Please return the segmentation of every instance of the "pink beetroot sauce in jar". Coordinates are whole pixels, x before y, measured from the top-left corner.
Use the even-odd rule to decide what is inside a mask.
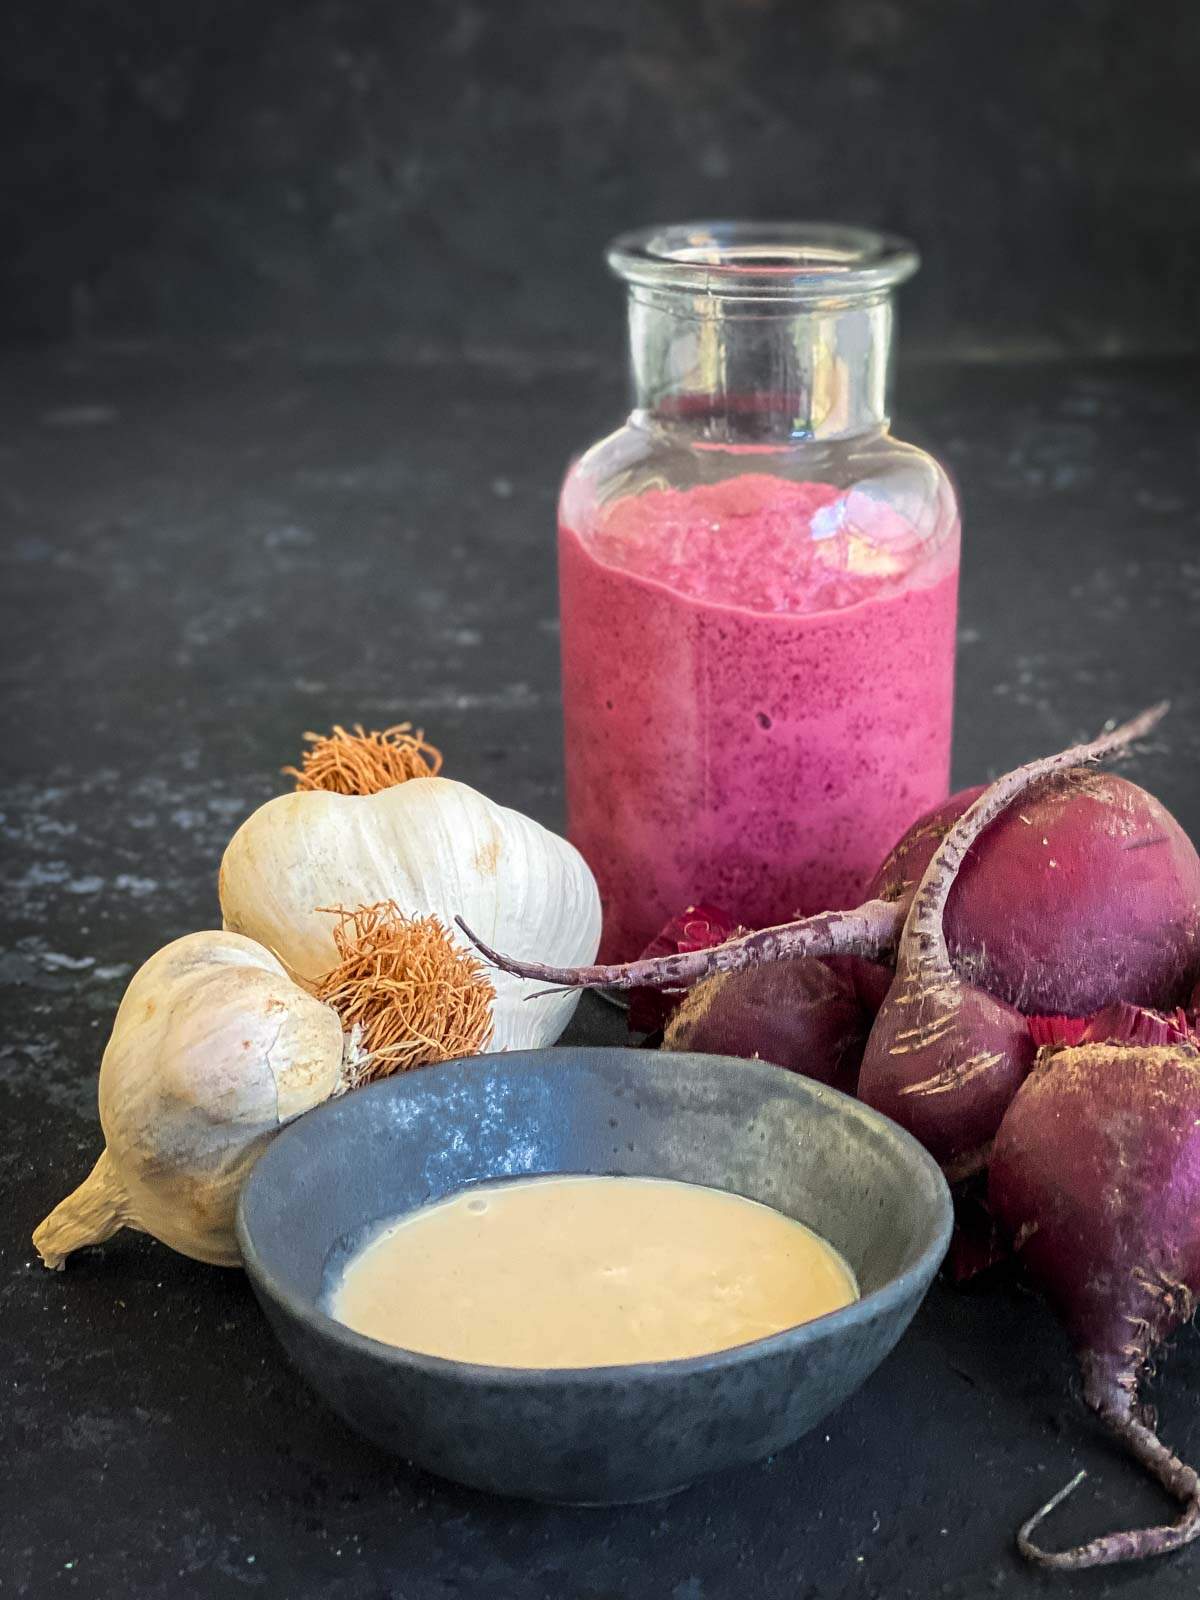
[[[629,284],[636,407],[625,427],[590,449],[569,471],[560,506],[559,561],[569,834],[598,877],[605,913],[601,960],[629,960],[688,903],[714,902],[750,927],[855,902],[883,856],[908,825],[948,792],[959,537],[955,494],[935,460],[888,434],[886,404],[892,287],[916,269],[916,254],[903,242],[861,230],[811,225],[709,224],[625,237],[612,247],[609,260]]]

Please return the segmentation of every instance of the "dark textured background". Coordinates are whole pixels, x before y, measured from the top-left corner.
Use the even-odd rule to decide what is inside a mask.
[[[698,214],[821,215],[899,227],[921,241],[928,267],[904,299],[910,346],[939,352],[1108,352],[1193,349],[1200,338],[1200,119],[1197,114],[1200,7],[1173,0],[595,0],[205,0],[153,8],[132,0],[9,0],[0,89],[0,336],[45,342],[76,336],[297,335],[369,345],[508,346],[536,341],[589,348],[617,303],[601,269],[601,246],[618,228]]]
[[[154,8],[127,0],[9,0],[0,66],[0,333],[27,346],[0,363],[0,1231],[0,1595],[94,1600],[846,1600],[1196,1600],[1200,1546],[1161,1563],[1065,1579],[1034,1574],[1013,1551],[1012,1528],[1081,1464],[1091,1477],[1047,1534],[1058,1542],[1168,1513],[1162,1500],[1080,1408],[1067,1343],[1046,1308],[1013,1279],[933,1293],[902,1345],[853,1401],[793,1451],[660,1504],[592,1514],[505,1503],[433,1481],[357,1441],[298,1381],[268,1333],[245,1282],[127,1233],[53,1276],[36,1265],[28,1234],[99,1150],[94,1074],[115,1007],[134,968],[165,940],[216,920],[216,863],[236,823],[274,791],[305,727],[416,716],[445,749],[450,772],[556,827],[563,820],[552,521],[563,460],[621,414],[622,305],[599,254],[616,228],[698,212],[824,214],[906,227],[924,246],[927,268],[905,294],[897,431],[932,444],[960,481],[965,525],[954,780],[971,783],[1169,693],[1170,722],[1132,771],[1200,835],[1200,456],[1196,424],[1200,11],[1160,0],[807,0],[803,3],[378,0],[206,0]],[[1200,1340],[1185,1330],[1154,1387],[1167,1439],[1200,1459]],[[620,1038],[618,1014],[587,1000],[573,1036]]]

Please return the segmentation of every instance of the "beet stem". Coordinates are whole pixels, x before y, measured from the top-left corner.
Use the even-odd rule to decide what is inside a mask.
[[[458,916],[455,923],[494,967],[517,976],[565,988],[603,987],[616,989],[688,987],[715,973],[736,971],[763,962],[811,956],[858,955],[869,959],[886,953],[896,944],[905,912],[905,903],[873,899],[852,910],[827,912],[794,922],[759,930],[713,947],[627,963],[564,968],[510,958],[489,946]]]
[[[1072,1571],[1160,1555],[1179,1549],[1200,1535],[1200,1476],[1165,1446],[1152,1429],[1134,1416],[1132,1394],[1114,1384],[1108,1393],[1098,1393],[1089,1373],[1084,1386],[1089,1405],[1135,1459],[1186,1509],[1175,1523],[1111,1533],[1065,1551],[1047,1552],[1029,1536],[1082,1482],[1087,1473],[1081,1471],[1021,1527],[1016,1538],[1021,1555],[1038,1565],[1053,1570]]]

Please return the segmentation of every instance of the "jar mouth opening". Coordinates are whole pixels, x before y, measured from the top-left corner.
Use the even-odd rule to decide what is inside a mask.
[[[879,297],[917,271],[920,256],[909,240],[869,228],[836,223],[727,220],[676,224],[638,230],[618,236],[608,247],[607,260],[615,274],[634,286],[735,299],[771,299],[805,303]]]

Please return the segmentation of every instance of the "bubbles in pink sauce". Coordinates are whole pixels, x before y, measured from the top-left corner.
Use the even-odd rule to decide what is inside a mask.
[[[605,909],[604,960],[634,957],[669,917],[701,899],[720,904],[745,925],[762,926],[828,907],[854,904],[881,858],[915,817],[945,797],[948,785],[957,583],[957,529],[933,550],[894,509],[868,493],[747,473],[714,486],[645,492],[600,509],[587,529],[560,528],[560,575],[569,830],[599,879]]]

